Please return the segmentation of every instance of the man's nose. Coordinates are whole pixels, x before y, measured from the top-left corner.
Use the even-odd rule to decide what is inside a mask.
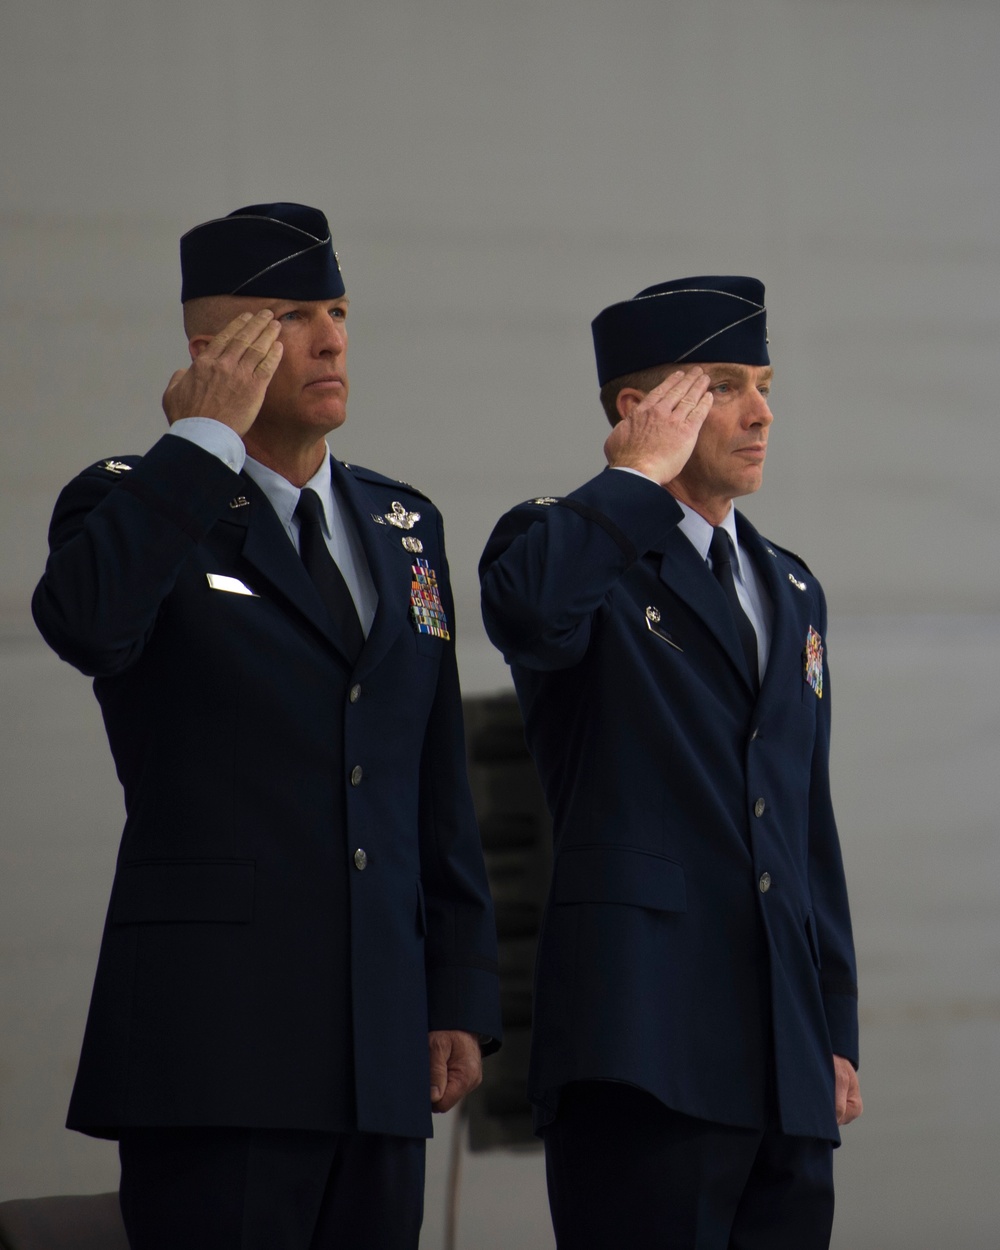
[[[754,389],[747,407],[747,424],[768,426],[773,422],[773,416],[766,396],[758,390]]]
[[[346,328],[342,321],[327,317],[320,318],[313,334],[314,349],[318,355],[329,354],[339,355],[346,349]]]

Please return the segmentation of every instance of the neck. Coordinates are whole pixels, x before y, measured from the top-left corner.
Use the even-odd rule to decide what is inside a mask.
[[[688,495],[686,491],[675,482],[669,482],[666,488],[674,497],[699,515],[714,527],[721,525],[731,511],[733,504],[731,499],[711,500],[697,499]]]
[[[280,475],[297,487],[303,487],[316,473],[329,450],[323,436],[305,443],[290,441],[276,444],[274,440],[260,440],[254,438],[254,428],[252,427],[243,438],[247,453],[251,457]]]

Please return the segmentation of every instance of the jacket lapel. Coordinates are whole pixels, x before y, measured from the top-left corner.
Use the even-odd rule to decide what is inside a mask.
[[[246,534],[242,550],[243,557],[282,595],[300,612],[344,655],[339,638],[320,595],[267,498],[248,475],[241,474],[243,496],[249,500],[249,507],[237,508],[225,519],[245,527]]]
[[[378,598],[378,603],[372,627],[356,667],[358,677],[373,670],[381,660],[406,622],[409,609],[413,556],[402,547],[400,530],[373,522],[373,516],[381,516],[385,510],[385,503],[332,457],[331,466],[335,487],[350,511],[363,545]]]
[[[692,544],[680,529],[675,528],[666,541],[660,568],[660,577],[700,618],[726,655],[729,661],[750,690],[754,689],[747,671],[743,650],[732,614],[724,594],[706,562],[702,560]]]
[[[772,604],[771,636],[768,662],[761,690],[761,697],[766,698],[771,690],[777,686],[780,672],[789,655],[801,649],[804,644],[805,626],[802,622],[803,593],[793,587],[774,552],[747,519],[738,513],[737,520],[740,542],[752,559],[755,571]]]

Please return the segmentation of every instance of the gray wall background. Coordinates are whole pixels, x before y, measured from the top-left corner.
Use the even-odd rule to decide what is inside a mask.
[[[862,979],[864,1114],[838,1156],[837,1248],[995,1250],[1000,1241],[996,1172],[1000,1102],[1000,785],[1000,599],[996,553],[1000,148],[996,87],[1000,12],[994,0],[557,0],[552,1],[366,0],[366,4],[91,0],[79,5],[8,0],[0,49],[0,379],[0,796],[0,1198],[115,1186],[115,1150],[62,1130],[123,811],[89,683],[52,657],[34,635],[26,604],[44,561],[46,523],[59,486],[94,458],[145,450],[164,427],[158,398],[171,372],[186,362],[177,301],[177,236],[192,224],[257,199],[295,198],[327,209],[351,294],[351,421],[331,440],[336,454],[418,483],[443,507],[458,598],[460,664],[468,692],[505,688],[509,679],[479,625],[475,563],[496,516],[522,497],[571,489],[604,463],[588,322],[601,307],[661,278],[699,272],[755,272],[767,282],[777,411],[764,490],[746,508],[766,534],[805,555],[828,589],[835,700],[834,781],[853,896]],[[461,1246],[551,1248],[540,1156],[479,1155],[465,1163]],[[454,1124],[446,1117],[431,1148],[424,1245],[440,1246],[447,1144]]]

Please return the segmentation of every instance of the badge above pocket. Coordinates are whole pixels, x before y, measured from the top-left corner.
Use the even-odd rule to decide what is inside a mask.
[[[429,635],[445,641],[451,640],[447,619],[441,600],[436,573],[427,560],[418,558],[412,566],[410,609],[411,620],[418,635]]]
[[[677,650],[682,652],[684,648],[662,627],[660,610],[654,604],[645,608],[645,619],[648,630]]]
[[[819,699],[823,697],[823,661],[824,645],[821,635],[810,625],[808,630],[804,652],[804,677],[806,682]]]
[[[252,589],[239,579],[228,575],[214,574],[208,573],[206,576],[210,589],[241,595],[253,597],[260,597]]]

